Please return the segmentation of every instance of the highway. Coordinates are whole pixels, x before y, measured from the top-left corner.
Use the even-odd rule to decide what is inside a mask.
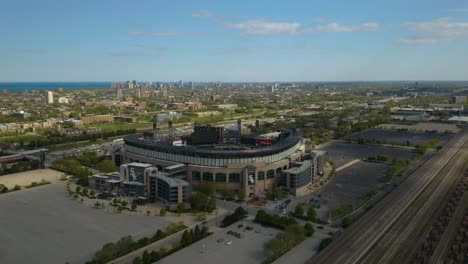
[[[464,172],[467,166],[468,154],[468,129],[463,129],[437,153],[416,171],[405,181],[359,220],[352,225],[336,238],[327,248],[311,259],[308,263],[399,263],[411,261],[407,258],[403,258],[398,262],[394,261],[400,254],[406,256],[411,254],[412,247],[402,254],[400,250],[411,241],[416,241],[415,234],[421,235],[424,231],[424,224],[411,219],[415,217],[420,220],[431,216],[438,208],[439,202]],[[415,207],[409,208],[416,200]]]

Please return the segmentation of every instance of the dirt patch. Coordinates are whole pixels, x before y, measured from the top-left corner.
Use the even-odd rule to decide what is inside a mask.
[[[4,184],[11,190],[16,184],[23,187],[29,185],[33,182],[41,182],[42,180],[47,181],[54,183],[60,180],[63,174],[63,172],[58,171],[50,169],[39,169],[35,170],[11,174],[0,176],[0,184]]]

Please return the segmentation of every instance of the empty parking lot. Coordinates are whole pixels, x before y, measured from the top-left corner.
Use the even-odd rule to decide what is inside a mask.
[[[159,261],[158,263],[170,264],[175,263],[184,263],[201,264],[212,263],[235,264],[241,263],[244,264],[256,264],[260,263],[268,257],[263,248],[264,243],[274,237],[279,230],[267,227],[262,227],[258,224],[248,221],[244,222],[254,229],[250,231],[243,231],[245,228],[238,228],[235,224],[187,247],[182,250]],[[237,232],[243,236],[240,239],[226,233],[230,230]],[[224,241],[218,242],[217,239],[221,239]],[[260,233],[254,231],[259,229]]]
[[[391,168],[391,165],[380,163],[366,162],[362,161],[354,164],[338,172],[331,182],[318,191],[308,197],[308,199],[313,199],[317,202],[307,204],[307,206],[320,205],[320,208],[316,208],[318,217],[327,220],[329,216],[329,211],[334,208],[345,203],[354,204],[371,190],[376,187],[379,188],[386,184],[385,176]],[[366,158],[371,155],[378,154],[389,156],[390,158],[405,159],[413,159],[416,155],[415,150],[407,148],[376,145],[356,144],[341,142],[332,142],[319,149],[328,151],[330,160],[334,162],[337,168],[353,160],[358,159]]]
[[[6,194],[0,196],[0,252],[0,263],[58,263],[62,264],[68,261],[72,263],[83,263],[91,258],[95,251],[101,248],[102,244],[115,241],[125,235],[132,235],[136,237],[152,234],[158,229],[163,229],[170,223],[163,218],[143,216],[129,216],[113,213],[109,213],[83,205],[69,197],[66,193],[64,182],[34,188]]]
[[[374,140],[389,144],[395,144],[406,145],[408,142],[411,146],[415,146],[428,141],[438,138],[442,139],[442,144],[445,144],[449,139],[453,137],[453,134],[429,133],[416,132],[400,131],[384,130],[378,129],[370,129],[359,133],[352,136],[353,140],[361,138],[365,140]]]

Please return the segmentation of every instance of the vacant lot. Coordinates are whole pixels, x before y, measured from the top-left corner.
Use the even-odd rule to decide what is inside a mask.
[[[49,169],[39,169],[23,172],[11,174],[0,176],[0,184],[4,184],[11,190],[15,185],[24,186],[29,185],[33,182],[41,182],[42,180],[46,181],[55,182],[59,180],[64,173],[55,170]]]
[[[353,140],[357,140],[361,138],[365,140],[373,140],[382,142],[388,144],[397,144],[406,145],[408,142],[411,146],[415,146],[428,141],[438,138],[442,139],[442,144],[445,144],[449,139],[453,137],[453,134],[428,133],[424,133],[403,131],[395,131],[375,129],[370,129],[359,133],[352,136]]]
[[[83,263],[91,258],[95,251],[101,248],[104,243],[115,241],[125,235],[132,235],[138,237],[152,234],[158,229],[163,229],[170,223],[163,218],[143,216],[131,216],[106,212],[83,205],[67,196],[64,184],[52,184],[21,191],[0,195],[0,246],[0,263],[57,263],[62,264],[68,261],[72,263]]]

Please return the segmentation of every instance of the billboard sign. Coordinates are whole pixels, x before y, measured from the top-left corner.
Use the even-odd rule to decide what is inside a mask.
[[[128,166],[129,168],[129,181],[144,183],[144,167],[134,166]]]

